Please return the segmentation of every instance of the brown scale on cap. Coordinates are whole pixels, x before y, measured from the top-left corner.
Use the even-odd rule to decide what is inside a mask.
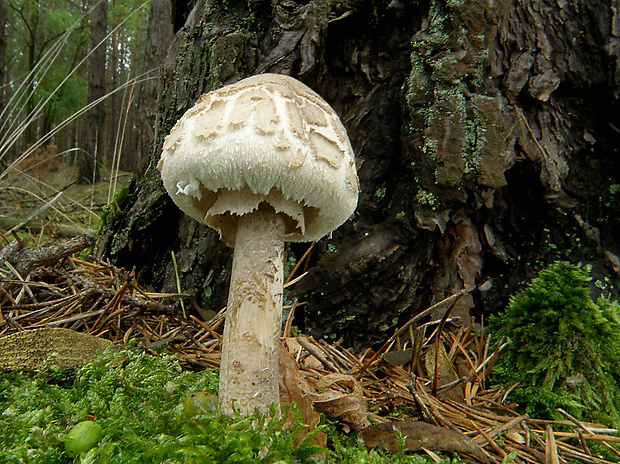
[[[304,85],[298,85],[285,76],[264,74],[252,77],[202,96],[172,130],[164,145],[164,149],[173,149],[180,141],[183,135],[183,120],[193,116],[199,118],[200,122],[194,130],[194,134],[208,142],[225,130],[233,132],[242,127],[251,119],[258,134],[275,135],[278,142],[275,148],[286,149],[291,146],[288,136],[280,126],[280,119],[274,101],[280,99],[284,100],[289,116],[288,122],[289,133],[297,137],[303,143],[311,142],[314,157],[337,169],[343,161],[348,138],[336,114],[319,96]],[[290,160],[290,167],[299,167],[305,163],[305,155],[295,151],[295,157]]]

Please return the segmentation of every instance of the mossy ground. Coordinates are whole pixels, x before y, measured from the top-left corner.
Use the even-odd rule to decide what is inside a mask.
[[[0,377],[0,462],[7,463],[164,463],[344,463],[429,463],[425,456],[400,453],[392,455],[379,451],[367,451],[355,436],[338,433],[334,424],[321,425],[319,430],[328,434],[328,450],[313,445],[311,434],[296,447],[292,442],[303,427],[299,420],[292,428],[284,429],[282,420],[261,416],[233,419],[215,412],[187,418],[183,408],[183,400],[194,391],[217,392],[217,371],[199,372],[183,371],[173,356],[155,356],[131,350],[121,352],[110,350],[98,356],[94,362],[73,370],[62,370],[49,363],[38,373],[4,373]],[[72,459],[65,452],[62,437],[76,424],[87,419],[95,421],[103,427],[103,437],[94,447]]]

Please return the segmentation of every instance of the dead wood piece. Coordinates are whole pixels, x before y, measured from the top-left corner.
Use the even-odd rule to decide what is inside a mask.
[[[73,254],[81,251],[94,243],[93,238],[88,235],[82,235],[53,246],[45,247],[34,250],[25,249],[18,246],[7,245],[5,248],[12,247],[9,251],[5,253],[4,248],[0,254],[0,264],[7,262],[13,265],[22,277],[26,277],[29,273],[38,267],[47,266],[51,266],[68,257]]]
[[[92,361],[97,351],[102,351],[107,347],[113,345],[110,341],[67,329],[59,328],[41,328],[37,329],[27,330],[9,335],[0,338],[0,370],[5,371],[19,370],[28,371],[39,369],[43,366],[44,361],[52,355],[56,355],[55,363],[62,367],[70,367]]]
[[[4,216],[5,217],[0,217],[0,228],[7,229],[14,231],[22,228],[27,225],[27,228],[32,232],[39,232],[45,229],[47,231],[58,237],[65,237],[69,238],[78,236],[83,234],[94,236],[97,234],[96,230],[69,224],[55,224],[32,222],[35,217],[28,218]]]
[[[6,261],[7,261],[9,257],[13,255],[23,248],[23,242],[14,240],[0,250],[0,266],[3,266]]]

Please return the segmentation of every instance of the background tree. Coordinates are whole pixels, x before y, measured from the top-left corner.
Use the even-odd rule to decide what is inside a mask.
[[[384,340],[398,324],[425,307],[463,288],[470,292],[460,300],[454,314],[463,317],[504,307],[509,294],[542,264],[564,256],[593,263],[593,275],[619,277],[619,231],[618,131],[618,21],[609,1],[566,3],[520,0],[454,2],[438,0],[324,2],[257,1],[228,0],[224,9],[218,1],[198,1],[190,11],[174,1],[172,18],[188,17],[172,42],[164,73],[163,90],[151,163],[142,181],[129,190],[123,213],[109,220],[97,250],[125,267],[137,266],[141,281],[158,288],[175,288],[170,252],[176,253],[184,291],[196,291],[198,304],[218,310],[226,300],[230,251],[206,228],[181,215],[164,192],[155,168],[163,138],[178,118],[202,93],[251,74],[270,71],[296,76],[322,95],[338,111],[351,136],[363,191],[353,219],[313,249],[308,275],[288,294],[305,300],[305,314],[295,322],[317,336],[342,337],[347,345]],[[299,258],[308,245],[290,246],[290,260]]]
[[[108,0],[92,0],[92,8],[90,14],[90,55],[88,59],[88,103],[92,103],[104,97],[106,90],[106,51],[105,40],[107,32],[108,14]],[[99,180],[99,168],[97,164],[98,160],[104,159],[107,147],[104,142],[105,130],[104,126],[106,113],[105,100],[94,106],[87,114],[87,121],[83,128],[82,147],[82,152],[78,159],[78,181],[82,183],[95,182]]]
[[[107,101],[107,114],[105,132],[110,148],[107,153],[107,164],[118,166],[122,170],[132,170],[135,165],[137,155],[135,151],[136,139],[142,126],[152,125],[152,122],[142,121],[139,98],[141,82],[143,82],[145,70],[150,66],[147,61],[151,59],[146,41],[148,25],[148,3],[141,0],[114,0],[110,11],[111,45],[109,49],[109,74],[107,89],[113,93]],[[123,91],[115,92],[113,90],[125,87]],[[165,28],[161,31],[165,35]]]
[[[161,82],[158,78],[160,67],[163,63],[167,53],[168,48],[173,36],[172,14],[170,0],[151,0],[148,32],[143,65],[144,70],[143,74],[144,79],[139,85],[139,91],[138,104],[136,110],[136,119],[139,123],[136,128],[137,136],[135,142],[134,154],[129,165],[130,169],[137,175],[142,175],[147,166],[155,137],[155,133],[158,98],[161,91]]]
[[[82,5],[78,2],[46,2],[44,11],[41,5],[31,0],[9,0],[3,3],[6,8],[7,19],[6,23],[5,96],[5,101],[10,103],[6,109],[0,130],[3,141],[0,151],[0,157],[14,158],[25,152],[27,147],[32,146],[53,126],[83,106],[85,93],[80,92],[82,76],[80,72],[71,72],[85,53],[82,49],[84,41],[79,21],[82,14]],[[74,137],[62,137],[63,141],[73,141]],[[51,138],[49,142],[59,142]]]
[[[5,77],[5,100],[8,104],[0,128],[0,159],[10,160],[11,168],[25,169],[29,166],[38,166],[38,161],[17,165],[11,163],[34,154],[39,159],[48,155],[75,164],[78,153],[84,153],[82,139],[87,135],[81,128],[87,125],[85,117],[76,117],[83,113],[87,104],[88,82],[87,67],[90,33],[88,21],[91,1],[81,0],[37,2],[33,0],[8,0],[1,3],[6,9],[6,64],[2,67]],[[122,161],[132,159],[137,128],[143,125],[135,119],[137,103],[134,78],[140,75],[145,54],[144,49],[140,44],[146,33],[146,2],[139,0],[115,0],[107,13],[112,37],[101,48],[106,60],[105,80],[105,107],[110,116],[105,118],[103,139],[108,148],[101,149],[101,154],[109,154],[99,164],[122,168]]]
[[[6,26],[6,8],[4,2],[0,2],[0,113],[1,115],[5,107],[5,96],[6,74],[6,63],[5,59],[6,55],[6,32],[5,34]]]

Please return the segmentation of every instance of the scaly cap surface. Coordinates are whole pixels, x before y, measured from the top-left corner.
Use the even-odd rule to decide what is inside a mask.
[[[344,223],[356,208],[359,190],[353,151],[344,128],[334,110],[317,94],[304,84],[288,76],[272,74],[260,74],[202,95],[196,105],[185,113],[165,140],[159,166],[164,186],[176,204],[187,214],[219,231],[221,238],[230,245],[234,244],[236,233],[236,217],[254,211],[262,201],[286,215],[286,241],[315,241]]]

